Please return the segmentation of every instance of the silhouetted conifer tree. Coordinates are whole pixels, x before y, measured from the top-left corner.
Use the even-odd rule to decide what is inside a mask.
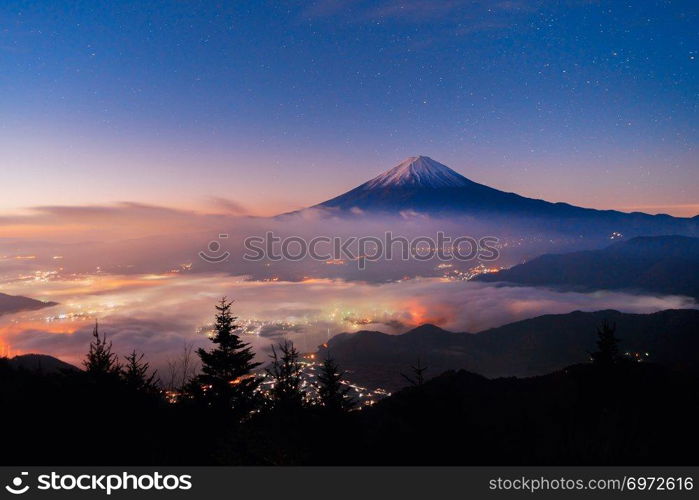
[[[321,405],[331,412],[339,412],[348,411],[354,407],[356,403],[348,394],[350,390],[349,386],[343,383],[345,372],[341,371],[335,361],[331,358],[327,358],[324,362],[318,375],[318,380],[319,384],[318,389]]]
[[[257,399],[255,392],[259,382],[254,375],[253,371],[260,363],[253,362],[254,354],[251,347],[246,343],[242,341],[236,331],[239,327],[235,323],[236,317],[232,316],[230,309],[232,304],[224,297],[216,307],[217,312],[214,330],[211,340],[217,347],[209,351],[199,347],[197,352],[202,362],[202,374],[195,378],[190,386],[194,388],[195,395],[203,399],[209,407],[224,410],[233,410],[241,417],[247,414],[254,409]]]
[[[299,352],[294,346],[292,342],[286,340],[278,345],[278,351],[273,345],[271,354],[272,362],[270,367],[266,370],[269,376],[273,379],[274,385],[270,392],[272,402],[275,408],[279,409],[288,410],[297,409],[303,406],[304,402],[304,396],[301,386],[301,377],[302,367],[299,361]]]
[[[154,394],[158,392],[158,380],[156,371],[151,372],[149,363],[143,361],[144,357],[143,353],[138,354],[134,349],[131,354],[125,357],[126,363],[122,368],[121,374],[122,379],[129,388],[136,391],[145,393]]]
[[[597,351],[591,353],[593,363],[600,366],[611,366],[616,364],[622,359],[619,350],[619,339],[615,336],[616,330],[616,326],[605,321],[601,327],[597,329]]]
[[[106,341],[106,335],[100,336],[98,328],[98,324],[96,321],[93,333],[93,338],[90,344],[88,353],[83,363],[87,374],[96,380],[115,379],[119,376],[121,368],[116,354],[112,352],[112,343]]]
[[[413,376],[411,377],[404,374],[401,374],[411,385],[416,386],[423,386],[425,379],[424,374],[428,367],[423,367],[421,364],[421,360],[418,358],[416,366],[411,366]]]

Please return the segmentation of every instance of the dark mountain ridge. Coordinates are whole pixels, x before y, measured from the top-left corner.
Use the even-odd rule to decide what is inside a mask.
[[[559,254],[545,254],[523,264],[495,273],[478,276],[475,280],[487,282],[508,282],[532,286],[557,286],[586,289],[621,289],[645,291],[666,294],[686,295],[699,300],[699,238],[671,235],[673,236],[639,237],[616,243],[602,249]]]
[[[65,371],[80,371],[80,369],[73,365],[65,362],[53,356],[42,354],[29,353],[29,354],[18,355],[8,359],[10,366],[16,369],[22,369],[34,372],[46,374],[57,373]]]
[[[45,302],[21,296],[16,296],[0,293],[0,315],[7,314],[29,310],[35,310],[56,305],[58,303],[52,302]]]
[[[357,455],[367,464],[415,465],[429,461],[433,465],[586,465],[685,463],[692,462],[699,439],[695,424],[699,409],[695,397],[699,378],[652,363],[623,363],[609,371],[588,363],[572,366],[538,377],[488,379],[463,370],[440,374],[419,387],[410,387],[396,393],[361,413],[360,417],[367,430],[356,443]]]
[[[317,353],[321,360],[330,355],[345,369],[350,371],[352,380],[367,386],[394,389],[404,386],[406,382],[401,373],[408,373],[419,358],[422,365],[428,367],[427,376],[434,376],[448,370],[463,369],[488,377],[535,376],[561,369],[566,366],[590,361],[588,354],[595,349],[596,329],[606,321],[615,323],[623,352],[638,353],[644,360],[680,367],[693,367],[699,360],[699,310],[684,309],[662,311],[650,314],[632,314],[611,310],[592,312],[577,311],[566,314],[546,315],[516,322],[474,334],[449,332],[433,325],[424,325],[401,335],[389,335],[374,331],[341,334],[334,337]]]

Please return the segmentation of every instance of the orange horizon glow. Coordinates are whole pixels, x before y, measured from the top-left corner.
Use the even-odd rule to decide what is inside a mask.
[[[160,215],[155,213],[140,217],[131,216],[125,213],[124,219],[115,221],[107,218],[101,223],[97,217],[91,221],[72,221],[69,216],[56,216],[54,223],[47,221],[34,223],[30,222],[0,225],[0,238],[21,238],[30,239],[49,238],[56,241],[76,239],[101,235],[111,240],[125,239],[156,234],[167,234],[176,235],[183,232],[200,230],[203,228],[212,230],[228,219],[234,219],[242,215],[228,215],[205,209],[199,211],[188,209],[174,215]],[[650,214],[666,214],[676,217],[693,217],[699,214],[699,204],[679,204],[675,205],[650,205],[615,207],[594,207],[603,210],[616,210],[624,212],[642,212]],[[250,213],[241,217],[268,217],[290,211],[299,207],[270,211]],[[65,205],[64,208],[94,208],[96,205],[81,205],[77,206]],[[171,207],[154,207],[153,210],[181,210]],[[118,211],[121,205],[104,205]],[[23,217],[32,218],[32,214],[23,213]],[[14,210],[8,214],[18,214]],[[207,221],[207,217],[213,218]]]

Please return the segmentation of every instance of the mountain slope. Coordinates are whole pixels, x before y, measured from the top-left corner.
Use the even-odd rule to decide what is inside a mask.
[[[699,408],[696,398],[688,397],[699,390],[698,378],[651,363],[631,363],[620,366],[612,373],[600,371],[590,363],[570,367],[547,375],[523,379],[513,378],[489,380],[465,371],[447,372],[437,376],[420,387],[408,388],[380,401],[373,407],[357,413],[367,429],[360,440],[351,441],[362,465],[475,465],[558,464],[562,465],[641,464],[693,462],[699,438],[696,428]]]
[[[0,293],[0,315],[29,310],[35,310],[56,305],[56,302],[44,302],[21,296],[14,296]]]
[[[26,354],[15,356],[9,360],[10,366],[16,369],[22,369],[34,372],[48,374],[64,371],[80,371],[77,367],[52,356],[40,354]]]
[[[657,237],[639,237],[614,244],[603,249],[562,254],[545,254],[529,262],[495,273],[478,276],[477,280],[489,282],[509,282],[537,286],[552,285],[590,289],[634,289],[666,294],[677,294],[690,296],[699,299],[699,238],[676,236],[661,236]]]
[[[318,351],[321,360],[330,355],[345,369],[350,370],[352,380],[371,387],[381,386],[393,389],[406,385],[401,373],[408,373],[419,358],[422,365],[428,367],[427,376],[435,376],[449,369],[465,369],[488,377],[541,375],[574,364],[588,361],[589,353],[595,349],[596,329],[605,321],[615,322],[623,351],[649,353],[649,361],[676,366],[694,366],[699,360],[699,310],[665,310],[651,314],[629,314],[611,310],[594,312],[575,312],[558,315],[546,315],[505,325],[475,334],[449,332],[433,325],[425,325],[401,335],[389,335],[379,332],[366,331],[337,335]]]

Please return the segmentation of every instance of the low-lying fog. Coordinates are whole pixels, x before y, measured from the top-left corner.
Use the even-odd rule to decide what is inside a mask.
[[[263,219],[225,214],[202,214],[131,204],[106,207],[43,207],[18,216],[0,217],[0,292],[60,303],[41,310],[0,316],[0,353],[47,353],[78,364],[87,349],[95,319],[120,354],[135,349],[145,352],[154,365],[163,369],[168,361],[177,357],[185,344],[205,345],[216,301],[224,295],[236,301],[234,308],[249,340],[263,358],[270,344],[286,336],[307,352],[338,332],[373,329],[396,334],[428,321],[450,330],[474,332],[541,314],[611,308],[631,312],[649,312],[669,308],[696,307],[691,299],[680,297],[655,297],[613,292],[582,293],[482,284],[466,280],[480,263],[480,269],[506,267],[543,253],[597,247],[609,242],[605,234],[593,239],[544,231],[510,221],[462,219],[432,219],[411,213],[392,218],[358,217],[354,219],[324,218],[313,212],[273,219]],[[300,262],[262,260],[254,263],[242,260],[244,238],[264,235],[270,231],[280,238],[296,236],[308,241],[315,236],[382,236],[389,230],[396,236],[436,238],[438,230],[449,236],[498,236],[499,259],[492,261],[391,260],[369,261],[363,271],[353,259],[306,259]],[[231,254],[221,262],[213,262],[227,253]]]

